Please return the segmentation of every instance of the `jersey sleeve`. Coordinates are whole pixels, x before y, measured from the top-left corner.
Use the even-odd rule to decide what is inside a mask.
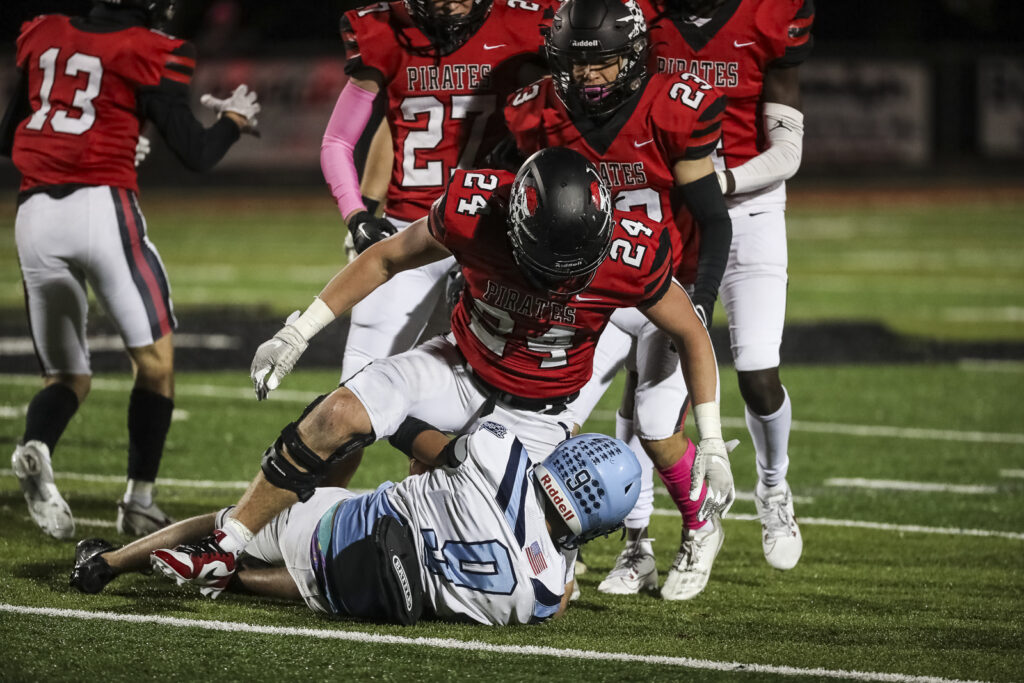
[[[389,49],[389,45],[396,49],[394,34],[389,25],[391,10],[388,3],[382,2],[346,12],[342,17],[340,23],[340,31],[346,54],[345,74],[350,75],[364,68],[371,68],[381,72],[385,80],[390,80],[390,67],[389,55],[394,55],[394,50]]]
[[[650,306],[656,303],[665,295],[672,281],[673,265],[671,238],[667,230],[661,230],[648,275],[643,285],[642,297],[638,307]]]
[[[722,118],[727,104],[727,97],[698,76],[690,73],[680,73],[667,78],[652,110],[654,129],[658,131],[660,146],[671,164],[681,160],[696,160],[710,155],[717,146],[721,135]]]
[[[808,58],[813,47],[813,38],[811,31],[815,14],[813,0],[776,0],[762,5],[756,18],[758,29],[767,36],[774,46],[776,56],[770,65],[778,67],[791,67],[800,65]]]
[[[621,303],[622,307],[643,307],[652,305],[663,297],[671,282],[674,264],[670,231],[673,226],[653,223],[643,211],[627,211],[615,210],[616,223],[609,257],[599,270],[591,289],[605,296],[613,297]]]
[[[542,81],[537,81],[512,93],[508,98],[504,111],[506,126],[512,134],[519,150],[527,156],[544,148],[542,137],[543,133],[541,97]]]
[[[357,33],[353,26],[352,20],[355,10],[351,10],[343,14],[340,21],[340,32],[346,55],[345,73],[349,75],[363,67],[362,57]]]
[[[183,41],[167,53],[164,58],[160,74],[160,81],[169,81],[187,87],[191,84],[196,64],[196,47],[191,43]]]
[[[448,194],[446,191],[434,201],[428,214],[428,231],[436,240],[442,244],[446,244],[445,239],[446,235],[445,222],[445,214]]]
[[[47,20],[47,15],[40,15],[22,24],[20,32],[16,41],[16,63],[19,68],[26,69],[27,64],[31,51],[29,47],[36,33],[41,30],[40,26]]]

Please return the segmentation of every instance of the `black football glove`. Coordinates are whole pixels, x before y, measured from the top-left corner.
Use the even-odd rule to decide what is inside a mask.
[[[712,318],[715,304],[714,300],[708,301],[704,301],[699,297],[695,297],[692,301],[696,314],[704,325],[706,329],[710,329],[712,322]]]
[[[367,211],[359,211],[351,219],[348,224],[348,228],[352,236],[354,248],[357,254],[361,253],[370,246],[396,233],[396,228],[386,219],[382,217],[378,218]]]

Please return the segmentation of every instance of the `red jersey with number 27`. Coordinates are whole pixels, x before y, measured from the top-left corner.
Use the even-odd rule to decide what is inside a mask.
[[[676,265],[684,264],[679,276],[683,282],[691,282],[695,276],[698,242],[692,221],[684,221],[678,227],[674,221],[670,193],[675,184],[672,167],[680,160],[694,160],[709,156],[717,146],[721,130],[721,117],[726,105],[725,98],[702,79],[691,74],[654,74],[644,86],[641,93],[625,103],[599,127],[586,118],[574,118],[558,97],[551,79],[545,78],[520,90],[510,97],[505,112],[506,122],[521,152],[527,155],[551,146],[567,147],[582,154],[597,167],[610,186],[616,209],[644,211],[651,221],[669,228]]]
[[[465,279],[465,289],[452,314],[451,325],[457,344],[473,371],[489,384],[509,393],[529,398],[552,398],[568,395],[580,389],[591,377],[595,345],[614,309],[653,304],[661,298],[671,283],[672,261],[668,232],[650,221],[643,212],[615,212],[615,224],[610,254],[597,271],[591,284],[582,292],[562,301],[530,285],[515,263],[507,234],[507,201],[514,175],[500,170],[456,171],[446,192],[436,201],[429,214],[430,233],[456,256]]]
[[[402,2],[382,2],[345,13],[341,27],[347,55],[346,71],[350,74],[366,66],[381,73],[388,99],[387,115],[395,151],[387,199],[389,216],[410,222],[427,214],[433,201],[441,194],[454,169],[478,167],[478,158],[487,154],[504,134],[500,110],[506,95],[519,86],[518,68],[527,57],[537,59],[543,42],[540,29],[549,11],[550,0],[494,0],[491,11],[479,29],[454,52],[441,56],[433,50],[427,37],[414,26]]]
[[[722,154],[726,167],[731,168],[740,165],[763,151],[765,142],[760,106],[765,71],[772,67],[789,67],[801,64],[808,57],[813,44],[810,32],[814,17],[813,0],[730,0],[716,10],[709,20],[696,22],[665,15],[663,0],[639,0],[651,29],[652,54],[655,67],[662,72],[692,72],[727,94],[728,104],[723,123]]]
[[[17,41],[17,66],[27,73],[32,115],[18,125],[11,158],[23,176],[21,189],[62,184],[106,185],[138,191],[134,155],[141,125],[136,113],[136,93],[139,87],[158,85],[162,78],[188,84],[195,65],[194,49],[189,43],[143,27],[130,27],[107,33],[90,32],[76,27],[76,19],[61,15],[42,15],[24,24]]]

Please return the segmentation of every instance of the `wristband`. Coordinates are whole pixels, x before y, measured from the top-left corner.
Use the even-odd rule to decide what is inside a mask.
[[[698,433],[701,440],[708,438],[722,439],[720,412],[718,403],[714,402],[707,402],[694,406],[694,415]]]
[[[301,336],[307,342],[321,330],[334,320],[336,316],[332,310],[317,296],[313,302],[300,317],[291,324]]]
[[[409,415],[401,424],[394,434],[388,438],[390,445],[400,451],[412,460],[414,458],[413,451],[413,443],[420,434],[426,431],[437,430],[434,426],[424,421]]]

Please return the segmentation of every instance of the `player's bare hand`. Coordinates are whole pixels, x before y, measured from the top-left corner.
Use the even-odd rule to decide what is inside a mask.
[[[134,164],[137,167],[145,160],[151,151],[151,141],[145,136],[140,134],[138,138],[137,144],[135,149]]]
[[[707,438],[701,440],[697,447],[695,459],[691,471],[690,501],[695,501],[699,499],[702,487],[706,482],[707,486],[706,498],[698,511],[698,521],[704,521],[716,514],[725,517],[735,498],[735,490],[728,455],[738,444],[738,439],[725,443],[721,438]]]
[[[257,122],[256,116],[261,111],[261,107],[257,100],[257,93],[249,90],[247,85],[241,83],[226,99],[219,99],[208,93],[203,95],[200,99],[201,104],[214,110],[219,117],[228,114],[234,114],[237,118],[231,117],[239,125],[242,132],[258,135],[256,130]],[[239,118],[244,122],[239,124]]]
[[[355,250],[358,255],[373,244],[395,234],[397,230],[388,220],[382,217],[377,217],[367,211],[359,211],[348,220],[348,228],[351,234]]]
[[[269,340],[259,346],[252,361],[250,374],[258,401],[266,399],[271,391],[277,388],[283,378],[291,372],[299,358],[308,346],[308,343],[291,323],[299,317],[299,311],[295,311],[289,318],[285,326]]]

